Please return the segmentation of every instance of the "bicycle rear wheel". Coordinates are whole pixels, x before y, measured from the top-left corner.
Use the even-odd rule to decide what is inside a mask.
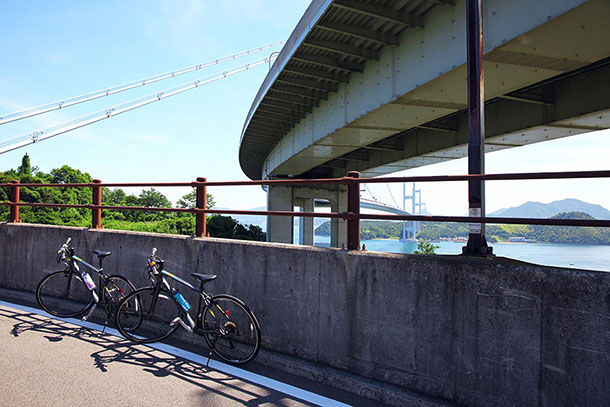
[[[86,286],[77,272],[71,271],[58,271],[44,277],[40,282],[37,288],[36,293],[37,301],[41,308],[52,315],[60,317],[75,317],[84,314],[92,306],[94,301],[91,292]]]
[[[157,342],[166,338],[175,332],[179,325],[175,319],[180,317],[180,310],[170,293],[161,291],[155,294],[155,287],[146,287],[137,290],[126,296],[120,303],[117,310],[115,319],[119,332],[126,338],[134,342],[141,343]]]
[[[105,308],[108,316],[115,323],[116,313],[119,303],[128,295],[136,290],[135,286],[127,279],[119,275],[115,275],[108,277],[102,289],[102,297],[101,301]],[[139,305],[137,301],[137,297],[134,297],[128,305],[137,311]]]
[[[242,301],[235,297],[222,294],[213,297],[209,305],[205,307],[202,316],[202,324],[204,332],[204,337],[211,350],[224,361],[236,365],[244,364],[255,358],[259,350],[261,337],[259,324],[255,316]]]

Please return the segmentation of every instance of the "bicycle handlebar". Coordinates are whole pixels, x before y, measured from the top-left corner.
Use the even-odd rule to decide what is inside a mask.
[[[147,259],[147,270],[150,274],[154,276],[158,276],[163,268],[164,261],[160,259],[156,256],[157,248],[153,247],[152,250],[151,257],[150,255]]]
[[[71,237],[68,237],[68,238],[65,243],[61,246],[57,253],[58,255],[57,263],[58,262],[59,264],[60,261],[65,259],[66,257],[68,246],[71,241]]]

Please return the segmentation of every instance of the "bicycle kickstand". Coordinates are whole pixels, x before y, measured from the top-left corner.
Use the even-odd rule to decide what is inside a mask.
[[[101,332],[104,333],[106,328],[108,324],[109,318],[108,313],[107,313],[104,323],[104,324],[103,328]]]
[[[214,347],[210,347],[209,351],[208,358],[206,365],[206,369],[209,365],[209,364],[213,351],[212,353],[212,348]],[[214,345],[216,341],[217,340],[214,340]]]
[[[207,360],[206,365],[205,364],[206,370],[209,366],[209,363],[212,355],[212,351],[210,349]]]

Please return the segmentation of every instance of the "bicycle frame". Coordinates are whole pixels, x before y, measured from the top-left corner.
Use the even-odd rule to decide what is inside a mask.
[[[95,302],[85,317],[83,317],[83,320],[88,320],[95,310],[98,304],[100,298],[103,294],[102,290],[106,283],[106,277],[103,273],[103,269],[101,266],[99,269],[74,254],[73,254],[63,260],[69,272],[72,273],[77,272],[83,281],[82,282],[89,290]],[[84,280],[83,274],[80,269],[79,263],[96,272],[98,279],[98,285],[93,289],[89,288]]]
[[[180,317],[172,322],[174,324],[179,323],[189,334],[194,332],[200,335],[214,331],[214,329],[203,329],[201,322],[201,317],[205,306],[209,305],[212,296],[203,290],[203,282],[199,289],[187,281],[161,268],[154,276],[156,280],[154,284],[155,289],[153,302],[150,305],[153,310],[156,304],[156,300],[161,293],[165,291],[177,305],[180,311],[180,316],[185,315],[186,322]],[[187,310],[180,303],[175,296],[179,291],[171,286],[165,277],[169,277],[190,289],[198,293],[198,300],[196,318],[196,323],[189,312],[192,307]]]
[[[169,285],[169,283],[163,279],[163,283],[167,289],[168,288],[174,302],[176,302],[181,313],[185,315],[187,320],[186,322],[181,319],[173,322],[178,323],[186,330],[190,333],[196,332],[196,333],[201,334],[205,332],[201,326],[201,321],[200,321],[204,306],[208,305],[210,300],[211,296],[203,290],[203,286],[199,289],[197,288],[187,281],[165,270],[161,270],[162,277],[166,276],[178,282],[192,290],[198,293],[198,300],[196,318],[196,323],[192,318],[190,314],[190,309],[185,309],[175,296],[179,291]]]

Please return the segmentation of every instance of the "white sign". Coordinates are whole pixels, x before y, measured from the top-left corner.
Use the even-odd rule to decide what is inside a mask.
[[[482,230],[481,225],[481,223],[470,223],[469,226],[469,234],[481,234]],[[469,211],[469,216],[472,217],[481,217],[482,212],[480,208],[470,208]]]

